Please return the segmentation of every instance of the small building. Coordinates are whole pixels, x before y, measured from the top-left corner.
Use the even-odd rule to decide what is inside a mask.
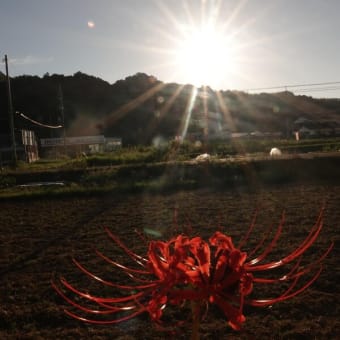
[[[22,144],[24,149],[24,153],[26,162],[30,163],[38,160],[39,159],[37,138],[34,131],[30,130],[21,130]]]
[[[210,112],[204,113],[196,114],[196,116],[190,120],[189,132],[186,136],[187,139],[192,140],[207,140],[211,141],[216,140],[228,140],[232,137],[229,129],[223,117],[223,114],[219,112]]]
[[[262,138],[266,135],[262,132],[258,131],[254,131],[250,133],[250,136],[254,138]]]
[[[232,132],[231,134],[231,138],[249,138],[250,134],[247,132]]]
[[[105,143],[104,150],[107,152],[114,151],[121,148],[122,146],[122,139],[120,138],[105,137]]]
[[[35,161],[39,159],[38,146],[37,139],[34,131],[30,130],[23,130],[25,129],[15,131],[15,144],[16,154],[17,160],[19,160],[30,163]],[[0,164],[3,165],[9,164],[14,161],[14,155],[11,137],[9,134],[0,134]]]
[[[82,136],[59,138],[44,138],[40,139],[41,152],[44,157],[50,157],[62,155],[75,156],[83,154],[92,154],[96,153],[113,151],[122,146],[122,138],[107,138],[103,135],[96,135],[94,136]]]

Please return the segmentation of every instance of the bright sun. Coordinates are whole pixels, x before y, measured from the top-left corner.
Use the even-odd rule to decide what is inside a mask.
[[[190,28],[186,33],[184,39],[178,43],[175,54],[175,61],[181,73],[186,81],[197,86],[206,85],[214,87],[219,87],[220,83],[229,75],[236,71],[236,65],[234,51],[235,47],[231,38],[220,33],[213,27],[206,26],[196,29]]]

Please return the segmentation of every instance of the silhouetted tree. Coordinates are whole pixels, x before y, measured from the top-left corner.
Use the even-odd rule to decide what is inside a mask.
[[[65,124],[67,129],[74,126],[78,122],[91,121],[94,127],[95,133],[104,133],[108,136],[122,137],[124,144],[148,144],[157,136],[171,139],[177,134],[184,121],[193,89],[191,85],[182,86],[175,83],[166,84],[145,73],[138,73],[111,84],[99,78],[78,71],[70,76],[45,73],[43,77],[23,75],[11,79],[14,110],[19,111],[35,120],[48,124],[56,125],[61,123],[59,89],[62,88]],[[340,99],[317,99],[305,96],[295,96],[287,91],[273,94],[260,94],[252,95],[238,91],[221,91],[219,98],[209,87],[205,91],[206,97],[202,96],[203,89],[199,89],[191,113],[192,126],[189,125],[189,131],[196,132],[203,128],[196,124],[204,115],[205,106],[211,112],[221,112],[224,121],[231,130],[242,132],[261,131],[287,131],[287,126],[300,117],[305,117],[323,126],[340,126]],[[8,119],[7,106],[6,81],[4,74],[0,72],[0,129],[4,130]],[[40,138],[52,136],[50,131],[16,117],[16,126],[33,128]],[[55,136],[63,132],[55,131]]]

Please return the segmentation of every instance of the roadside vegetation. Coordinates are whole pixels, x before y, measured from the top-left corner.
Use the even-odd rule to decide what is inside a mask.
[[[173,142],[161,147],[146,146],[130,147],[121,148],[115,152],[91,155],[81,155],[74,158],[64,157],[57,159],[43,159],[30,164],[20,162],[16,169],[9,168],[3,168],[0,175],[0,198],[54,195],[87,195],[95,193],[106,193],[112,191],[124,192],[146,190],[155,191],[199,188],[203,186],[223,188],[241,185],[283,184],[288,182],[305,181],[339,181],[338,170],[340,166],[340,139],[313,139],[300,141],[247,139],[245,140],[236,140],[230,143],[210,143],[206,146],[187,142],[180,144]],[[282,156],[275,158],[268,157],[272,147],[278,147],[282,152]],[[28,184],[39,182],[56,182],[61,185],[40,186]],[[203,153],[207,153],[211,156],[204,162],[196,161],[196,157]]]

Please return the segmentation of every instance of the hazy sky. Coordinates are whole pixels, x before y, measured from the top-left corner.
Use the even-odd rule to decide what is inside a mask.
[[[340,97],[340,0],[250,0],[246,1],[226,0],[90,0],[0,0],[0,53],[2,58],[6,53],[10,60],[10,76],[25,74],[42,76],[45,72],[71,75],[79,71],[99,77],[111,83],[139,72],[144,72],[167,82],[206,84],[216,89],[236,89],[243,90],[287,85],[334,82],[339,84],[319,85],[312,88],[316,91],[305,93],[318,97]],[[0,69],[4,73],[5,67],[2,62]]]

